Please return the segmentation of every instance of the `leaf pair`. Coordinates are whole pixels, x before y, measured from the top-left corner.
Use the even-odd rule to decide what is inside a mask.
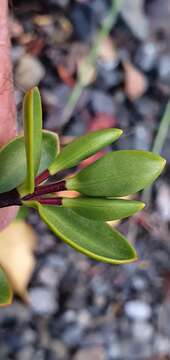
[[[13,140],[0,151],[0,193],[7,192],[17,187],[23,205],[35,208],[44,222],[49,226],[54,233],[75,249],[94,259],[114,264],[128,263],[137,259],[136,252],[123,235],[105,223],[106,221],[125,218],[141,210],[144,206],[143,202],[120,199],[120,197],[132,194],[151,184],[160,174],[166,162],[159,156],[149,152],[132,150],[114,151],[109,153],[73,176],[60,181],[55,184],[46,185],[40,184],[47,179],[49,175],[53,175],[62,170],[71,168],[79,164],[79,162],[89,157],[119,138],[122,133],[121,129],[105,129],[87,134],[75,140],[59,152],[59,143],[57,135],[47,131],[42,131],[42,112],[40,95],[38,89],[34,88],[25,95],[23,111],[24,117],[24,135]],[[70,190],[78,191],[78,196],[72,199],[68,196]],[[60,199],[56,192],[60,189],[60,190],[68,190]],[[4,290],[4,300],[7,294]]]

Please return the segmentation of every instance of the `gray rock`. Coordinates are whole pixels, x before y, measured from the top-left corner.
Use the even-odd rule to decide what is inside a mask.
[[[62,339],[65,345],[69,346],[67,347],[72,347],[79,346],[81,342],[83,334],[83,329],[75,323],[76,324],[70,325],[67,327],[65,329],[64,333],[62,335]]]
[[[32,310],[35,314],[40,315],[50,315],[54,313],[57,310],[58,306],[58,305],[55,298],[55,293],[50,289],[45,288],[41,287],[37,287],[32,289],[29,291],[29,302]]]
[[[156,64],[158,55],[158,49],[155,43],[151,42],[146,42],[148,43],[143,44],[138,50],[135,57],[135,61],[140,67],[143,71],[149,71],[153,69]]]
[[[152,141],[151,134],[151,133],[152,132],[148,131],[148,127],[144,124],[142,123],[138,123],[135,128],[135,134],[134,145],[135,149],[146,150],[146,151],[150,149],[150,145]]]
[[[122,5],[121,14],[128,25],[136,37],[137,37],[141,40],[145,39],[147,37],[148,33],[148,22],[146,17],[143,11],[144,4],[144,0],[124,0]]]
[[[37,58],[28,54],[24,54],[26,55],[22,56],[16,68],[15,75],[15,79],[17,86],[23,90],[27,90],[34,86],[38,85],[39,83],[43,78],[45,74],[45,70],[43,66]]]
[[[79,350],[74,357],[73,360],[85,360],[89,359],[96,360],[106,360],[106,355],[104,349],[102,347],[98,346],[98,347],[83,349]]]
[[[56,359],[59,360],[64,360],[68,359],[68,356],[67,349],[64,344],[60,341],[59,340],[55,340],[51,342],[50,343],[50,349],[53,350],[54,354],[56,355]]]
[[[36,337],[37,335],[35,331],[33,329],[26,327],[25,330],[22,335],[22,338],[24,345],[29,345],[35,342],[36,341]]]
[[[160,334],[158,334],[155,339],[154,344],[154,351],[155,353],[170,354],[170,345],[169,336],[167,337],[163,336]]]
[[[166,54],[162,56],[161,56],[158,66],[158,70],[160,78],[165,82],[167,82],[169,85],[170,79],[170,54]]]
[[[143,321],[136,321],[133,325],[132,329],[132,333],[135,338],[141,342],[145,342],[150,341],[153,336],[154,332],[152,325],[147,322]]]
[[[147,320],[151,317],[152,313],[150,305],[143,301],[139,300],[130,300],[132,301],[128,301],[125,305],[125,312],[127,316],[133,320],[140,320],[142,321]]]
[[[69,3],[70,0],[50,0],[50,4],[53,5],[57,5],[62,7],[62,8],[66,7]]]
[[[95,90],[91,92],[91,104],[93,111],[97,113],[97,112],[101,113],[103,112],[110,115],[113,115],[115,110],[112,97],[109,95],[108,95],[101,91]]]
[[[139,275],[135,275],[132,280],[132,284],[134,289],[138,291],[144,291],[147,287],[148,286],[147,279]]]
[[[16,359],[19,360],[30,360],[34,359],[34,351],[32,347],[33,346],[28,346],[24,347],[21,351],[18,352],[17,357]]]
[[[56,288],[58,286],[60,282],[60,278],[57,273],[57,271],[53,268],[50,267],[45,264],[45,265],[40,271],[38,276],[39,280],[43,285],[48,286],[52,288]]]
[[[120,342],[118,338],[117,341],[112,341],[112,342],[109,347],[108,350],[108,356],[109,360],[114,360],[123,359],[123,351],[121,342]]]

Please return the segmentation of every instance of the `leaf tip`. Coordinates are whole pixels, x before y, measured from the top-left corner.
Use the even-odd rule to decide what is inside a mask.
[[[146,204],[144,202],[140,202],[140,206],[139,211],[143,210],[145,208]]]
[[[123,133],[123,130],[118,128],[114,128],[113,131],[114,129],[114,135],[116,131],[117,134],[118,139]]]
[[[161,157],[160,161],[161,163],[161,169],[163,170],[166,164],[166,159],[165,159]]]

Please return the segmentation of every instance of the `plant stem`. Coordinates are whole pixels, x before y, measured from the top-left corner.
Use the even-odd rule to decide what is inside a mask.
[[[35,188],[34,193],[26,196],[22,199],[25,201],[26,200],[33,200],[35,197],[45,195],[51,193],[62,191],[66,190],[65,184],[65,180],[61,180],[63,181],[58,181],[58,182],[47,185],[43,185]]]
[[[95,38],[92,48],[89,54],[86,59],[86,63],[89,64],[94,65],[96,61],[100,44],[109,34],[112,28],[116,21],[119,12],[121,7],[122,0],[112,0],[111,5],[111,6],[106,17],[103,22],[102,26]],[[81,78],[80,74],[79,76],[76,85],[75,85],[66,105],[65,109],[62,116],[63,116],[63,123],[65,123],[69,120],[73,113],[76,105],[79,99],[84,88]]]
[[[18,193],[16,189],[14,189],[8,192],[2,193],[0,195],[0,208],[1,208],[17,205],[22,205],[19,194]]]
[[[47,170],[43,171],[41,174],[36,177],[35,181],[35,185],[37,186],[43,182],[43,181],[47,180],[50,175],[48,168]]]
[[[169,102],[165,110],[165,112],[160,122],[159,128],[152,147],[152,151],[155,153],[160,154],[162,151],[167,135],[170,124],[170,102]],[[148,187],[150,188],[146,188],[143,192],[142,199],[142,201],[146,202],[150,202],[151,195],[151,191],[152,187]]]
[[[58,206],[62,205],[62,199],[60,198],[45,198],[37,197],[33,199],[37,201],[41,204],[44,205],[52,205],[56,206],[54,205]]]

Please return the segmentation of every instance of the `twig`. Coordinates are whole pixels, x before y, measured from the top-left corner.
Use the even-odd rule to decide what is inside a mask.
[[[170,102],[169,102],[166,107],[165,112],[160,122],[159,128],[152,147],[152,152],[159,154],[161,154],[163,148],[167,135],[170,124]],[[144,189],[142,196],[142,201],[147,202],[145,203],[150,202],[151,196],[151,191],[152,187],[151,187]]]
[[[96,36],[91,50],[89,54],[86,59],[86,63],[92,65],[94,65],[96,61],[99,47],[101,42],[107,37],[116,21],[119,12],[121,7],[122,0],[112,0],[112,4],[110,9],[106,17],[103,22],[102,26],[100,30]],[[63,123],[67,123],[67,122],[72,115],[74,111],[76,105],[79,99],[84,88],[84,86],[82,80],[82,76],[79,75],[78,78],[76,85],[75,85],[66,105],[62,116],[63,118]]]

